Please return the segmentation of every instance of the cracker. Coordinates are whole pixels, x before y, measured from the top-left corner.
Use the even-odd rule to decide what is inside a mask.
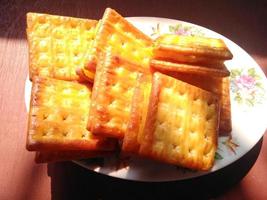
[[[114,147],[114,141],[98,138],[92,135],[86,128],[90,107],[91,87],[77,83],[39,77],[34,77],[33,82],[30,108],[28,124],[28,128],[27,149],[31,151],[37,151],[82,150],[112,150]]]
[[[155,59],[175,62],[182,63],[218,63],[222,62],[226,60],[232,59],[233,55],[229,50],[222,39],[211,38],[196,36],[184,36],[172,34],[165,34],[156,39],[155,44],[154,53],[153,57]]]
[[[220,122],[220,133],[225,134],[230,133],[232,130],[231,111],[230,92],[230,81],[229,77],[228,77],[221,79],[222,85],[222,87],[220,92],[219,95],[221,101],[221,105]]]
[[[36,13],[27,13],[27,36],[29,47],[29,72],[31,81],[34,76],[47,77],[64,80],[79,80],[79,77],[76,73],[76,69],[84,67],[85,63],[87,63],[91,48],[95,35],[95,28],[97,24],[97,20],[92,20],[69,17]]]
[[[98,63],[100,54],[107,50],[111,51],[115,55],[117,55],[121,57],[145,68],[149,68],[149,60],[152,55],[152,40],[147,36],[135,27],[120,15],[113,9],[107,8],[99,25],[97,28],[95,41],[94,42],[92,55],[89,62],[85,67],[88,71],[95,72],[97,64]]]
[[[213,165],[215,153],[217,146],[217,137],[219,117],[219,105],[216,96],[211,93],[168,76],[156,72],[153,76],[152,88],[148,110],[148,115],[144,130],[144,137],[141,143],[139,153],[144,156],[168,163],[199,170],[209,170]]]
[[[218,77],[214,76],[200,75],[185,73],[174,73],[168,72],[167,74],[175,78],[193,85],[213,93],[217,95],[220,101],[220,123],[219,127],[220,135],[228,135],[231,133],[232,129],[231,113],[230,92],[230,84],[229,77]]]
[[[130,118],[131,104],[134,92],[134,87],[136,86],[139,75],[146,72],[143,67],[134,64],[117,56],[114,56],[110,54],[103,54],[101,57],[101,62],[98,63],[95,80],[92,93],[92,101],[90,114],[88,126],[88,129],[92,131],[93,134],[98,135],[103,135],[109,137],[121,138],[123,137],[127,127],[127,124]]]
[[[151,89],[151,75],[144,75],[144,74],[139,77],[137,85],[135,89],[132,101],[130,118],[125,135],[124,135],[122,147],[122,152],[124,155],[129,154],[135,154],[138,150],[140,148],[140,144],[144,137],[143,132],[147,114],[147,111]]]
[[[78,151],[72,150],[74,151],[50,151],[36,152],[35,158],[35,162],[38,163],[47,163],[54,162],[65,161],[81,159],[86,159],[91,158],[102,157],[108,154],[110,154],[110,152],[92,151]]]
[[[158,71],[167,72],[187,73],[199,75],[214,76],[221,77],[225,77],[230,75],[230,73],[227,69],[222,63],[221,66],[222,67],[211,67],[196,65],[180,63],[176,63],[165,61],[154,59],[153,58],[150,62],[150,66],[156,70]]]

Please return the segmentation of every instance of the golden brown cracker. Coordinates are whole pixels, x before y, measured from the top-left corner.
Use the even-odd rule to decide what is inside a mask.
[[[220,135],[228,135],[231,133],[232,129],[231,113],[230,92],[230,82],[229,77],[219,77],[203,75],[199,75],[184,73],[174,73],[168,72],[167,74],[175,78],[193,85],[213,93],[217,95],[220,101],[220,126],[219,124]]]
[[[210,38],[206,37],[194,36],[186,36],[171,34],[164,34],[155,40],[154,54],[153,57],[155,59],[175,62],[182,63],[219,63],[225,60],[232,59],[233,55],[229,50],[222,39]]]
[[[139,153],[144,156],[161,161],[193,169],[204,170],[210,169],[213,165],[215,152],[217,148],[217,137],[219,118],[219,105],[216,96],[211,93],[168,76],[156,72],[153,76],[152,88],[148,110],[148,114],[144,132],[145,137],[141,144]]]
[[[143,67],[134,64],[117,56],[114,56],[110,54],[103,54],[101,58],[101,62],[98,63],[94,85],[93,87],[91,108],[88,126],[88,129],[92,131],[93,134],[98,135],[103,135],[109,137],[121,138],[124,136],[130,116],[131,104],[134,92],[134,89],[137,83],[138,77],[141,73],[145,73],[146,71]]]
[[[28,123],[28,128],[27,149],[31,151],[74,150],[112,150],[114,147],[114,141],[98,138],[92,135],[86,128],[90,106],[91,88],[92,87],[77,83],[39,77],[34,77],[33,81],[31,99]]]
[[[30,80],[35,76],[47,77],[64,80],[79,80],[79,77],[76,73],[76,69],[84,67],[84,64],[88,61],[92,44],[95,36],[95,29],[97,22],[96,20],[92,20],[69,17],[36,13],[27,13],[27,36],[29,47],[29,68]]]
[[[214,68],[210,67],[181,63],[176,63],[165,61],[153,59],[151,59],[150,64],[151,67],[157,71],[165,72],[180,73],[186,73],[199,75],[214,76],[221,77],[225,77],[230,75],[230,73],[224,65],[222,63],[222,67],[219,68],[215,67]]]
[[[97,62],[98,64],[100,54],[105,53],[106,49],[107,50],[113,53],[111,54],[117,55],[124,59],[146,68],[149,68],[149,60],[152,55],[152,40],[147,36],[135,27],[114,10],[109,8],[108,7],[105,11],[104,15],[97,28],[95,41],[94,42],[92,54],[88,63],[84,68],[93,73],[95,73]]]

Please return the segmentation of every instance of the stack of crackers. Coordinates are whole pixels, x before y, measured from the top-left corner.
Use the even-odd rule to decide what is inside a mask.
[[[108,7],[100,21],[34,13],[27,13],[27,35],[29,46],[29,70],[32,87],[28,126],[27,149],[31,151],[36,151],[36,159],[38,163],[106,156],[110,155],[119,149],[121,156],[138,156],[196,170],[208,170],[213,166],[219,132],[225,134],[231,132],[231,114],[229,92],[229,72],[223,64],[225,60],[231,59],[232,55],[222,40],[211,38],[171,35],[163,35],[153,40],[135,27],[114,10]]]

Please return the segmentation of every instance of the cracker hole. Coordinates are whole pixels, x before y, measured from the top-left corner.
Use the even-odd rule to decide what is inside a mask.
[[[43,120],[46,120],[47,119],[49,115],[47,114],[43,114]]]
[[[111,105],[115,103],[115,100],[114,99],[110,99],[110,100],[109,104]]]
[[[87,133],[83,133],[82,136],[82,138],[86,138],[87,137]]]
[[[193,151],[193,149],[191,148],[190,149],[189,147],[188,152],[190,155]]]
[[[209,152],[205,152],[204,155],[204,157],[207,157],[205,158],[209,157]]]
[[[179,93],[182,97],[183,96],[185,95],[185,91],[179,91]]]
[[[66,121],[68,117],[68,115],[63,115],[62,118],[63,121]]]
[[[159,126],[163,126],[163,125],[165,121],[159,121],[161,120],[158,121],[159,125],[158,123]]]
[[[206,134],[205,133],[204,138],[207,142],[209,140],[209,136]]]
[[[86,122],[86,117],[84,116],[82,116],[81,119],[82,122]]]
[[[195,134],[195,130],[193,129],[191,129],[190,134],[190,135],[194,135]]]
[[[72,28],[76,28],[78,26],[77,22],[71,22],[70,27]]]
[[[64,137],[67,137],[69,133],[67,132],[69,131],[64,131],[63,134]]]
[[[42,133],[42,136],[47,136],[48,135],[48,131],[44,130]]]
[[[200,98],[198,96],[194,96],[193,99],[193,101],[196,101]]]

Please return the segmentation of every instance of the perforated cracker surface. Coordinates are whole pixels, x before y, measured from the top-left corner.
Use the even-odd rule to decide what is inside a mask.
[[[214,160],[214,157],[217,146],[217,136],[219,108],[217,99],[210,93],[181,81],[175,79],[159,73],[154,73],[153,78],[152,93],[148,110],[148,116],[144,131],[145,137],[144,141],[141,144],[140,152],[141,154],[158,160],[193,169],[206,170],[211,168]]]
[[[76,69],[81,68],[87,63],[91,48],[95,35],[95,28],[98,21],[53,15],[34,13],[27,13],[27,35],[29,47],[29,66],[30,78],[32,79],[34,75],[45,77],[49,77],[64,80],[77,80],[80,78],[76,73]]]
[[[134,88],[136,84],[139,74],[143,72],[143,68],[127,61],[119,57],[110,55],[111,54],[106,54],[101,57],[101,62],[98,64],[96,74],[93,90],[92,99],[91,110],[89,120],[89,124],[88,128],[92,131],[93,134],[104,135],[110,137],[122,138],[126,130],[130,115],[131,105],[132,100],[134,92]]]
[[[101,21],[97,29],[96,34],[96,38],[93,46],[94,46],[92,56],[86,68],[94,73],[96,68],[97,63],[99,59],[99,55],[107,50],[112,52],[112,53],[132,62],[145,68],[149,68],[149,60],[152,55],[152,40],[131,24],[114,10],[107,8]]]
[[[27,149],[32,150],[44,151],[53,150],[74,150],[76,149],[89,150],[113,149],[112,144],[100,139],[95,138],[86,128],[89,113],[91,92],[91,88],[81,84],[59,80],[38,77],[34,77],[33,81],[31,101],[29,117]]]
[[[221,77],[201,75],[200,74],[196,75],[197,74],[183,73],[174,73],[168,72],[167,74],[185,82],[213,93],[215,94],[219,97],[220,101],[220,123],[219,128],[221,136],[222,135],[228,135],[232,131],[231,112],[230,94],[229,87],[230,89],[229,77]]]

